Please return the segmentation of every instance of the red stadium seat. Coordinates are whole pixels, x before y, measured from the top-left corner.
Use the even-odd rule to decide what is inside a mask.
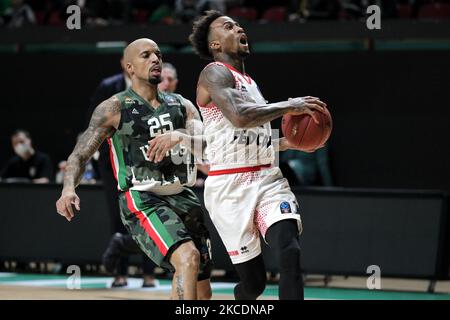
[[[51,12],[48,22],[48,25],[53,26],[60,26],[64,25],[64,23],[60,16],[60,15],[59,11],[55,11],[57,10]]]
[[[149,14],[150,13],[146,10],[135,10],[137,11],[133,11],[132,15],[133,17],[133,21],[138,24],[146,24],[148,20]]]
[[[450,4],[442,3],[434,3],[430,4],[426,4],[421,7],[418,14],[418,18],[423,19],[446,19],[450,18]]]
[[[244,7],[236,7],[229,10],[228,9],[228,14],[230,17],[243,19],[247,21],[255,21],[257,18],[257,13],[256,9],[252,8]]]
[[[411,18],[412,12],[412,6],[409,4],[398,4],[397,7],[397,13],[399,18],[408,19],[406,18]]]
[[[273,7],[269,8],[265,11],[263,15],[262,20],[270,22],[282,22],[286,21],[287,17],[286,7],[277,6],[279,7]]]

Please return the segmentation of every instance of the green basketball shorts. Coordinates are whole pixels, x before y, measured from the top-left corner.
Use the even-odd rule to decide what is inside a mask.
[[[144,253],[159,266],[174,272],[174,268],[169,262],[171,254],[181,243],[192,240],[200,253],[200,269],[198,279],[199,281],[210,278],[212,267],[210,240],[209,233],[204,223],[203,216],[203,211],[197,196],[189,189],[185,188],[180,194],[163,196],[148,192],[131,190],[119,193],[119,201],[122,221],[127,229]]]

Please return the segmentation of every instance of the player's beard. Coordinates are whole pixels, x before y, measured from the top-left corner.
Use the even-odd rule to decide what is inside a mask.
[[[149,83],[153,85],[156,85],[160,83],[161,82],[161,78],[160,76],[154,77],[150,76],[148,80]]]

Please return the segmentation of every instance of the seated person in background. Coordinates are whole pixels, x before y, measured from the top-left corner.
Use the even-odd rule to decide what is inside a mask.
[[[12,146],[16,155],[11,158],[1,172],[1,180],[5,182],[25,181],[35,183],[49,183],[52,176],[52,164],[49,156],[48,155],[33,148],[30,134],[25,130],[20,129],[13,132],[11,138]]]
[[[288,150],[281,153],[280,161],[283,165],[288,167],[294,174],[294,176],[297,181],[289,181],[294,184],[305,186],[332,186],[332,179],[329,164],[328,145],[327,143],[324,147],[310,153],[296,150]]]

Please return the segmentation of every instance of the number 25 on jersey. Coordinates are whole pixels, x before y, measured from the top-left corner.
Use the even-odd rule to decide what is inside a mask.
[[[152,138],[168,131],[173,131],[173,125],[169,113],[165,113],[165,114],[160,115],[157,117],[153,117],[148,120],[148,121],[150,136]]]

